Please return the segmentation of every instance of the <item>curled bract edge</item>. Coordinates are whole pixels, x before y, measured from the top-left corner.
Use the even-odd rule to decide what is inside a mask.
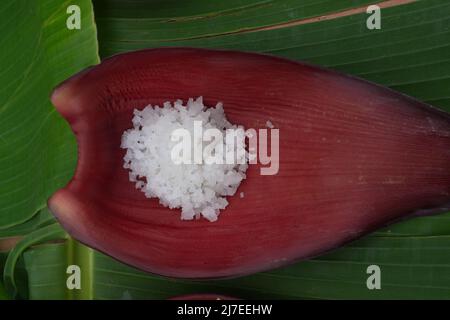
[[[329,70],[272,56],[242,52],[184,48],[160,48],[127,53],[115,56],[70,78],[55,89],[51,99],[59,113],[67,120],[76,136],[78,144],[78,162],[75,175],[68,185],[54,194],[48,201],[49,207],[66,230],[76,239],[121,261],[149,272],[173,277],[194,278],[217,278],[239,276],[278,267],[321,254],[362,236],[389,223],[417,214],[428,214],[446,209],[450,199],[450,118],[447,114],[409,97],[374,84]],[[129,128],[134,108],[202,95],[207,106],[222,100],[228,120],[249,128],[264,128],[268,120],[278,128],[280,137],[279,172],[275,175],[260,176],[261,165],[251,165],[238,192],[244,192],[245,197],[229,197],[230,203],[217,222],[180,220],[179,214],[159,205],[157,199],[148,199],[128,181],[128,173],[123,167],[124,150],[119,147],[122,132]]]

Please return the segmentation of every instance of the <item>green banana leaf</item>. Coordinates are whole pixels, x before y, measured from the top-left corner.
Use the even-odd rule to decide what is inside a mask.
[[[0,281],[0,300],[8,300],[9,298],[4,287],[2,283]]]
[[[33,19],[21,18],[25,27],[32,20],[36,30],[58,30],[58,35],[36,44],[49,60],[60,49],[55,75],[47,68],[54,63],[35,62],[27,74],[51,73],[50,79],[30,83],[15,107],[2,107],[10,98],[0,101],[0,168],[14,167],[12,172],[0,170],[0,238],[3,225],[5,236],[27,234],[7,256],[3,276],[5,289],[11,297],[37,299],[161,299],[189,293],[212,292],[244,298],[329,299],[359,298],[374,299],[450,299],[450,214],[418,218],[394,225],[326,255],[279,269],[236,279],[200,282],[169,279],[145,273],[124,265],[71,239],[49,216],[43,207],[46,196],[70,178],[75,160],[73,137],[46,99],[53,85],[84,66],[97,61],[94,25],[90,3],[84,0],[81,6],[88,24],[76,34],[56,28],[66,16],[64,10],[71,2],[41,1],[47,5],[34,5],[34,10],[26,11]],[[381,30],[367,30],[365,7],[373,1],[291,0],[236,0],[224,1],[188,0],[184,1],[102,0],[93,2],[98,32],[98,43],[101,58],[125,51],[158,46],[188,46],[233,49],[268,53],[323,65],[385,85],[450,111],[449,85],[450,81],[450,17],[450,2],[443,0],[418,1],[382,9]],[[43,101],[33,117],[36,121],[30,131],[36,141],[5,161],[3,154],[14,154],[14,149],[6,141],[22,146],[28,137],[25,132],[21,138],[12,135],[22,131],[20,115],[31,117],[29,106],[22,103],[28,99],[36,105],[39,96]],[[68,290],[66,268],[72,264],[80,265],[82,284],[80,290]],[[369,290],[366,285],[369,265],[378,265],[381,270],[381,290]],[[23,168],[24,152],[33,153],[34,165]],[[28,179],[14,180],[18,172],[27,172]],[[0,16],[8,10],[8,1],[0,4]],[[10,57],[19,50],[15,47],[7,51]],[[20,191],[8,193],[14,186],[20,185]],[[11,119],[6,123],[3,119],[2,112]],[[46,219],[37,219],[39,211]],[[35,172],[41,165],[45,172]],[[47,117],[46,125],[38,124]],[[344,17],[334,17],[337,11]],[[6,81],[0,72],[0,81]],[[6,179],[15,183],[2,183]],[[37,98],[28,98],[31,93]],[[12,88],[20,86],[18,81]],[[52,31],[41,33],[50,35]]]
[[[450,267],[450,236],[415,236],[389,237],[373,235],[321,257],[276,270],[230,280],[204,281],[194,281],[170,279],[145,273],[120,263],[107,256],[90,250],[78,243],[71,241],[53,244],[35,245],[44,240],[63,236],[58,226],[54,225],[30,234],[10,253],[5,269],[5,283],[10,293],[14,292],[16,298],[47,299],[164,299],[184,294],[201,293],[218,293],[246,299],[295,299],[299,298],[320,299],[450,299],[450,277],[448,271]],[[81,267],[81,290],[68,290],[65,284],[67,278],[66,269],[73,262]],[[10,281],[17,277],[13,260],[19,259],[22,252],[29,287],[19,287]],[[381,270],[381,290],[368,290],[366,283],[368,277],[367,268],[372,265],[378,265]]]
[[[108,28],[99,28],[99,36],[103,48],[111,50],[109,43],[102,40],[112,34],[114,38],[131,42],[144,42],[149,46],[154,46],[158,42],[165,42],[219,36],[226,34],[255,29],[263,27],[316,16],[370,4],[371,0],[327,0],[323,1],[309,0],[305,1],[291,0],[275,1],[271,0],[231,1],[224,1],[219,3],[206,0],[188,1],[181,3],[175,0],[169,1],[139,1],[101,0],[94,2],[96,7],[96,18],[100,25],[107,23]]]
[[[11,237],[23,235],[27,234],[35,230],[47,225],[55,222],[55,218],[53,216],[49,211],[47,207],[44,208],[35,213],[31,218],[23,223],[16,225],[12,227],[0,230],[0,243],[3,239],[7,239]]]
[[[49,100],[49,94],[54,86],[77,71],[98,62],[96,33],[91,2],[87,0],[75,1],[81,11],[81,29],[69,30],[66,26],[66,21],[69,15],[65,12],[71,1],[48,0],[42,1],[16,0],[2,0],[0,4],[0,29],[2,29],[0,59],[2,68],[0,74],[0,238],[28,231],[31,224],[36,224],[35,215],[40,212],[42,217],[48,196],[67,182],[73,173],[76,160],[76,146],[74,137],[65,121],[56,113]],[[19,230],[10,230],[16,226]],[[28,225],[19,227],[22,223]]]

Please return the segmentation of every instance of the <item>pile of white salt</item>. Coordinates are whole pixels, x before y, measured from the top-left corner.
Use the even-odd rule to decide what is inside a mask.
[[[214,108],[209,108],[203,104],[202,97],[195,100],[190,99],[185,106],[181,100],[175,101],[173,105],[169,102],[164,103],[162,107],[149,105],[142,110],[134,109],[133,128],[123,132],[121,148],[127,149],[124,159],[124,168],[129,169],[129,177],[131,182],[149,198],[158,198],[161,204],[170,208],[181,208],[181,219],[190,220],[202,216],[210,221],[217,221],[221,209],[225,208],[228,204],[226,197],[234,195],[242,180],[246,178],[248,154],[238,152],[238,148],[245,147],[244,127],[233,125],[226,119],[222,104],[218,103]],[[203,131],[213,128],[220,130],[223,134],[223,138],[219,140],[213,140],[214,148],[222,147],[224,159],[233,152],[236,162],[220,164],[215,163],[209,164],[203,159],[202,163],[193,162],[189,164],[176,162],[173,158],[173,149],[180,142],[174,141],[174,133],[178,129],[185,129],[194,137],[194,121],[200,121]],[[226,131],[230,129],[239,129],[236,143],[230,147],[226,142]],[[198,138],[192,145],[201,144],[203,148],[210,143]]]

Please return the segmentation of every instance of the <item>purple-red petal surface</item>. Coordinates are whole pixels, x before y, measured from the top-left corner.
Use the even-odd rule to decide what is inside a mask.
[[[373,84],[328,70],[275,57],[249,53],[182,48],[167,48],[139,51],[115,56],[70,78],[55,89],[51,99],[59,112],[69,123],[77,138],[79,158],[75,175],[70,183],[51,197],[49,207],[67,231],[78,240],[126,263],[150,272],[174,277],[211,278],[237,276],[278,267],[297,260],[315,256],[346,243],[388,223],[429,209],[445,207],[450,201],[450,121],[448,115],[406,96]],[[280,132],[280,161],[278,175],[260,176],[260,165],[250,165],[247,178],[237,192],[244,192],[245,198],[237,196],[228,198],[230,203],[214,224],[205,220],[181,221],[179,210],[170,210],[160,205],[157,199],[148,199],[128,180],[128,171],[123,168],[124,151],[120,146],[122,132],[131,127],[133,109],[155,104],[203,95],[205,104],[212,106],[222,100],[228,120],[249,128],[264,128],[269,119]]]

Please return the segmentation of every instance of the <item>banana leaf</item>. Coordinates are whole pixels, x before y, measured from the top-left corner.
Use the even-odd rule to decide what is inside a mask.
[[[36,299],[165,299],[179,295],[198,293],[217,293],[247,299],[423,299],[450,299],[450,277],[448,271],[450,267],[450,236],[415,236],[389,237],[373,235],[324,256],[276,270],[235,279],[211,281],[195,281],[168,279],[142,272],[118,262],[109,257],[97,252],[93,252],[82,245],[73,241],[51,244],[35,245],[24,251],[23,258],[28,280],[28,287],[15,287],[16,297]],[[74,261],[81,267],[81,290],[68,290],[65,284],[67,278],[66,269]],[[381,290],[368,290],[366,283],[368,277],[367,267],[374,264],[381,268]],[[6,284],[15,276],[9,271],[17,269],[8,262]],[[35,240],[45,235],[41,229],[26,240],[30,244],[30,238]],[[52,236],[57,229],[53,228],[45,236]],[[19,253],[16,249],[11,256],[19,257]]]
[[[240,0],[221,1],[192,0],[184,1],[102,0],[94,2],[100,52],[102,58],[125,51],[158,46],[186,46],[233,49],[268,53],[319,64],[358,76],[398,90],[444,109],[450,110],[450,98],[448,93],[450,74],[449,52],[450,48],[450,3],[443,0],[411,1],[401,5],[390,5],[382,9],[381,30],[367,30],[365,8],[372,1],[336,1],[312,0],[300,1]],[[438,216],[418,218],[392,226],[326,255],[277,270],[236,279],[200,282],[169,279],[144,273],[91,250],[68,237],[57,224],[45,223],[30,233],[9,253],[4,272],[5,287],[9,294],[17,298],[46,299],[159,299],[188,293],[211,292],[244,298],[329,299],[361,298],[372,299],[446,299],[450,298],[449,248],[450,242],[450,213]],[[69,178],[75,159],[68,150],[65,159],[72,159],[70,164],[59,162],[62,140],[67,148],[74,143],[64,123],[59,123],[59,130],[48,132],[48,149],[54,160],[49,177],[57,182],[48,183],[39,191],[33,192],[33,200],[28,200],[27,205],[1,214],[5,225],[16,225],[30,220],[42,206],[45,195]],[[82,273],[82,286],[80,290],[68,290],[66,286],[66,268],[72,264],[80,265]],[[369,290],[366,285],[369,265],[378,265],[381,270],[381,290]],[[67,68],[79,69],[83,63],[67,62]],[[8,198],[4,203],[10,205],[25,197]],[[96,56],[86,57],[86,64],[96,63]],[[4,190],[0,182],[0,208],[3,208],[2,195]],[[33,88],[39,93],[50,88]],[[92,48],[86,44],[85,53]],[[88,36],[91,42],[94,31]],[[93,31],[93,25],[87,29]]]
[[[3,284],[0,281],[0,300],[8,300],[9,297],[8,296],[5,289],[4,288]]]
[[[4,237],[27,232],[43,219],[51,219],[44,211],[47,197],[68,182],[73,173],[76,160],[76,144],[73,135],[65,122],[55,111],[49,100],[49,93],[56,84],[83,68],[98,62],[96,33],[91,2],[87,0],[77,1],[81,14],[81,29],[69,30],[65,24],[69,15],[65,12],[70,3],[56,0],[35,1],[21,0],[5,0],[0,2],[0,29],[2,29],[0,59],[2,68],[0,75],[0,237]],[[37,222],[33,217],[40,212]]]
[[[44,208],[35,213],[30,219],[22,223],[12,227],[0,230],[0,244],[3,239],[7,239],[16,236],[24,235],[42,227],[55,222],[55,219],[46,206]]]

